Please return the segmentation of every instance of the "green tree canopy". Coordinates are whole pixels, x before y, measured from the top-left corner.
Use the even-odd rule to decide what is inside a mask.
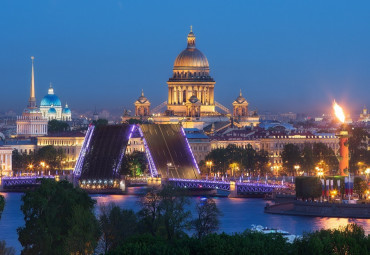
[[[70,128],[69,124],[67,122],[61,121],[55,119],[48,121],[48,132],[53,133],[64,132],[69,130]]]
[[[33,191],[28,191],[22,197],[22,201],[21,210],[24,215],[25,225],[17,229],[19,237],[18,238],[23,248],[22,254],[91,254],[95,248],[99,237],[98,224],[93,212],[95,201],[84,191],[78,188],[73,188],[72,184],[66,181],[55,182],[54,180],[42,180],[40,187]]]
[[[196,206],[197,216],[192,222],[193,227],[196,233],[196,236],[200,239],[218,230],[219,226],[219,217],[221,214],[214,200],[210,198],[209,198],[204,201],[200,200],[197,204]]]
[[[291,144],[286,144],[281,155],[283,163],[283,167],[285,168],[287,172],[294,176],[296,175],[295,173],[296,171],[294,167],[296,165],[300,165],[302,161],[301,157],[301,153],[299,148],[297,145]]]
[[[108,125],[108,120],[106,119],[97,119],[99,120],[95,120],[91,123],[97,127],[101,126],[105,126]]]

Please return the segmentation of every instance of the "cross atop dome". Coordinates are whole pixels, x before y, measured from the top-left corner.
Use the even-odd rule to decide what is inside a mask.
[[[195,36],[192,30],[192,26],[190,26],[190,31],[188,35],[187,39],[188,45],[187,43],[187,48],[195,48]]]
[[[50,81],[48,92],[49,95],[53,95],[54,94],[54,90],[52,86],[52,84]]]

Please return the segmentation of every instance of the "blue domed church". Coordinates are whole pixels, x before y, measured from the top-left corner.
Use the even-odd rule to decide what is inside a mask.
[[[48,118],[48,120],[52,120],[55,119],[65,121],[71,121],[71,110],[69,109],[67,103],[63,109],[61,101],[58,96],[54,94],[54,90],[52,86],[52,84],[50,84],[50,86],[48,90],[48,94],[41,100],[40,106],[40,110],[42,114],[42,116]]]

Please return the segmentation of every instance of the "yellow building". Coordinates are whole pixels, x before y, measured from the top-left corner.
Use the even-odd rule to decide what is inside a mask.
[[[178,55],[174,63],[173,72],[173,76],[168,81],[168,93],[167,110],[170,115],[185,116],[191,116],[192,113],[195,116],[209,115],[215,114],[214,87],[215,83],[209,72],[209,64],[207,58],[201,51],[196,48],[195,39],[196,41],[192,28],[187,38],[187,48]]]
[[[277,169],[281,167],[283,163],[282,160],[281,155],[283,151],[286,144],[292,144],[297,145],[302,150],[306,144],[322,143],[333,150],[335,154],[339,149],[339,138],[334,134],[316,134],[306,133],[276,134],[272,133],[265,137],[260,140],[261,144],[260,148],[268,152],[270,159],[270,164]]]
[[[52,135],[40,137],[37,137],[37,147],[39,148],[50,145],[54,146],[57,149],[61,148],[66,156],[65,162],[63,164],[64,170],[73,170],[77,159],[78,159],[79,154],[84,141],[85,134],[78,131],[68,132]]]

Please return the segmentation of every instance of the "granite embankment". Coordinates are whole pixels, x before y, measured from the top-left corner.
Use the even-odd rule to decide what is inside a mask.
[[[272,205],[266,205],[265,209],[265,213],[303,216],[326,217],[352,218],[361,218],[370,219],[370,204],[351,204],[331,203],[323,202],[325,203],[316,202],[312,202],[294,201]]]

